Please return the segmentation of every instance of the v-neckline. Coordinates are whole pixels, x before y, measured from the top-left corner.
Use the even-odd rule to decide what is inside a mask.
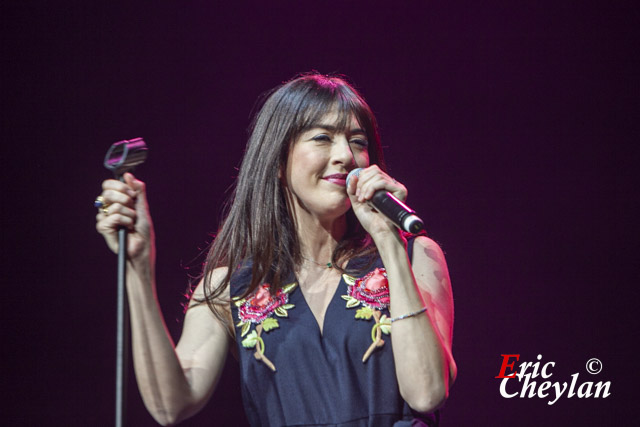
[[[306,307],[309,312],[318,331],[321,339],[323,339],[329,311],[336,298],[339,293],[339,291],[343,286],[344,279],[343,274],[340,274],[337,286],[335,288],[333,294],[329,300],[329,302],[324,309],[322,321],[322,325],[321,326],[315,314],[311,308],[296,274],[295,279],[298,284],[299,289],[303,300]],[[347,263],[345,270],[349,267],[351,261],[350,259]]]

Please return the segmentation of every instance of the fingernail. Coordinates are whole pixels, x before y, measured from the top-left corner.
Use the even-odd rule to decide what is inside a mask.
[[[127,190],[127,194],[128,193],[130,197],[135,198],[137,196],[137,192],[133,190]]]
[[[358,197],[360,196],[360,191],[359,187],[356,191],[355,196]]]

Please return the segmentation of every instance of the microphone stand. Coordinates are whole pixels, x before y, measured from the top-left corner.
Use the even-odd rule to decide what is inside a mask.
[[[127,233],[126,228],[118,228],[118,245],[117,290],[116,359],[115,422],[115,427],[124,427],[126,418],[126,393],[129,346],[129,313],[126,295],[126,273]],[[124,173],[132,170],[146,160],[148,150],[143,138],[136,138],[131,140],[124,140],[112,144],[105,157],[104,166],[113,172],[116,178],[124,183]]]
[[[118,233],[119,250],[118,248],[117,285],[116,356],[116,379],[115,402],[116,406],[115,411],[115,427],[123,427],[126,414],[126,388],[128,376],[129,332],[129,314],[127,298],[125,294],[126,290],[126,259],[127,237],[127,230],[123,228],[119,228]]]

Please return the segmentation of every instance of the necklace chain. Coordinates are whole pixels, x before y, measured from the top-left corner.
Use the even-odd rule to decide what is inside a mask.
[[[302,258],[315,264],[324,268],[329,268],[327,269],[333,268],[333,266],[332,262],[322,263],[320,263],[312,259],[302,256]]]

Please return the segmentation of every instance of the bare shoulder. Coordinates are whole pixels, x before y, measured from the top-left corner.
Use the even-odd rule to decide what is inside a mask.
[[[449,280],[449,274],[444,253],[438,244],[431,239],[425,236],[418,236],[413,243],[413,249],[412,264],[416,278],[422,284],[426,284],[437,285],[443,286],[447,289],[450,285]]]
[[[214,289],[221,285],[226,276],[228,271],[228,267],[217,267],[210,275],[210,279],[208,282],[209,288],[207,293],[211,292]],[[205,298],[205,281],[203,277],[200,281],[194,290],[190,301],[190,307],[194,305],[198,305],[199,301],[203,301]],[[228,286],[219,297],[228,299],[229,293]]]
[[[419,259],[423,261],[429,260],[437,264],[446,266],[446,263],[444,253],[440,246],[433,240],[425,236],[417,236],[413,242],[413,259]]]
[[[229,335],[226,322],[214,314],[206,302],[205,282],[203,278],[196,287],[192,295],[185,315],[182,333],[176,349],[182,361],[191,366],[208,366],[211,362],[211,358],[217,359],[226,352],[229,339]],[[227,268],[222,267],[214,270],[211,274],[209,284],[213,288],[221,284],[226,276]],[[218,298],[221,304],[222,314],[227,318],[227,310],[230,319],[230,310],[224,308],[224,301],[228,296],[229,292],[227,288]]]
[[[433,308],[438,312],[449,325],[442,328],[445,330],[449,329],[450,334],[450,328],[453,322],[453,298],[449,274],[443,251],[435,241],[424,236],[420,236],[414,240],[412,266],[417,285],[423,297],[428,304],[433,304]]]

